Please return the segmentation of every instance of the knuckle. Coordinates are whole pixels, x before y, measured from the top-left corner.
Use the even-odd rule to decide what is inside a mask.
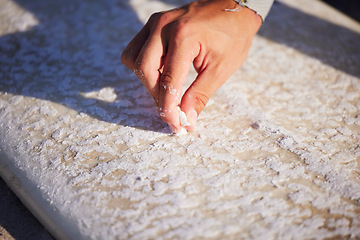
[[[125,49],[121,55],[121,60],[127,67],[131,67],[129,66],[133,65],[132,57],[131,52],[129,48],[125,48]]]
[[[145,68],[144,63],[143,65],[141,61],[136,61],[134,65],[134,69],[133,70],[134,72],[141,81],[143,81],[145,77]]]
[[[209,98],[206,94],[198,93],[197,93],[194,98],[195,102],[195,105],[199,113],[200,112],[205,108],[205,107],[209,100]]]
[[[161,77],[161,83],[163,87],[171,86],[174,82],[174,78],[170,75],[172,74],[167,73],[163,73]]]
[[[186,20],[181,20],[174,22],[172,26],[171,25],[172,31],[173,36],[174,34],[174,39],[177,40],[181,41],[190,35],[193,28],[192,29],[191,25],[188,20],[184,19]]]
[[[157,22],[160,17],[162,13],[160,12],[157,12],[153,13],[150,17],[148,21],[148,23],[152,23]]]
[[[171,20],[173,18],[172,15],[174,15],[170,12],[159,12],[152,14],[152,15],[149,20],[149,22],[153,23],[157,23],[158,25],[163,26],[167,25]]]

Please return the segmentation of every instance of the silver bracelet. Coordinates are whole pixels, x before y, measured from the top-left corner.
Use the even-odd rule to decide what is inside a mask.
[[[246,6],[247,0],[234,0],[235,2],[241,6]]]
[[[235,8],[231,9],[224,9],[224,11],[233,12],[237,12],[241,10],[243,6],[244,8],[246,5],[244,4],[248,1],[246,0],[235,0],[233,1],[239,5]]]
[[[274,1],[275,0],[234,0],[234,2],[235,2],[239,5],[238,8],[232,9],[227,9],[227,11],[239,11],[242,7],[246,7],[252,10],[259,15],[262,19],[264,21]]]

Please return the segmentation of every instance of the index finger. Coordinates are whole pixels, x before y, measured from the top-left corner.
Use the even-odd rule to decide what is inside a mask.
[[[187,45],[187,41],[179,41],[176,37],[169,41],[168,50],[165,57],[163,73],[161,75],[159,85],[159,112],[160,116],[164,122],[169,124],[170,128],[175,132],[179,132],[182,127],[180,121],[178,107],[181,100],[182,88],[185,82],[192,63],[197,54],[193,54],[199,51],[193,51],[197,47],[192,43]]]
[[[149,36],[150,32],[150,27],[148,22],[135,36],[129,43],[123,51],[122,56],[121,54],[121,59],[125,66],[126,66],[130,69],[133,70],[135,66],[135,62],[144,44],[147,40]]]

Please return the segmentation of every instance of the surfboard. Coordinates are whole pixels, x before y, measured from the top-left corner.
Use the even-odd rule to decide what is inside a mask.
[[[360,35],[360,25],[318,0],[277,1],[254,40],[246,63],[216,92],[199,118],[197,131],[180,136],[173,135],[159,117],[151,98],[135,75],[121,64],[120,57],[123,48],[142,26],[151,13],[173,7],[175,1],[134,0],[130,1],[65,1],[57,2],[4,0],[1,14],[0,65],[0,175],[23,202],[56,239],[261,239],[360,238]],[[188,84],[197,76],[192,70],[188,78]],[[186,1],[176,1],[180,5]]]

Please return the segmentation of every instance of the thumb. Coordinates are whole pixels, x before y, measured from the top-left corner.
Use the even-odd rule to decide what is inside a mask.
[[[222,84],[227,80],[228,76],[218,71],[219,68],[214,67],[212,70],[208,68],[199,74],[196,79],[183,95],[181,103],[181,108],[183,112],[185,112],[188,121],[190,125],[185,127],[189,131],[194,131],[195,129],[197,120],[199,115],[203,110],[211,97]]]

